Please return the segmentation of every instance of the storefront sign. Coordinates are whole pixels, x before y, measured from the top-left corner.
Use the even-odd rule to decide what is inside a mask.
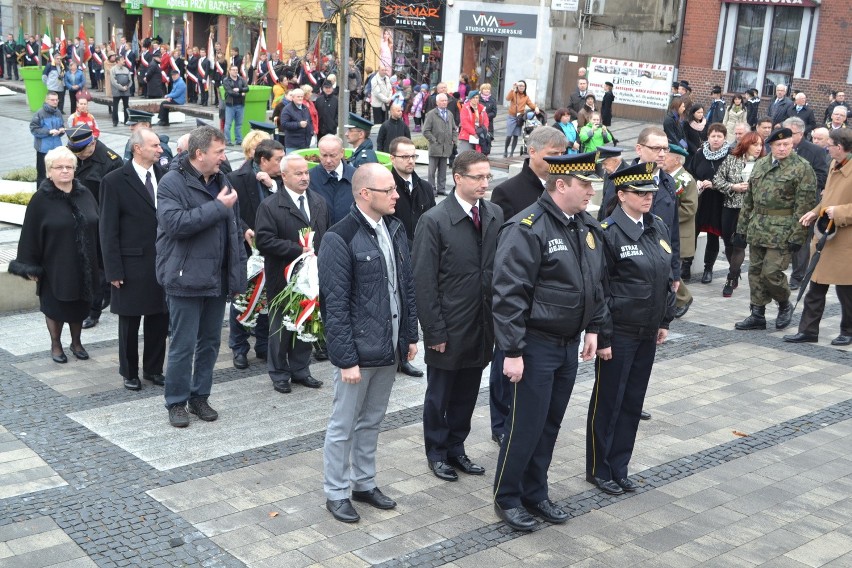
[[[822,4],[820,0],[722,0],[723,3],[751,4],[756,5],[771,5],[797,7],[818,7]]]
[[[579,8],[579,0],[552,0],[551,5],[551,11],[567,11],[576,12]]]
[[[650,108],[666,109],[669,103],[674,71],[673,65],[640,62],[591,56],[587,70],[590,89],[600,101],[604,93],[604,83],[608,81],[614,84],[613,93],[617,103]]]
[[[380,14],[380,26],[429,31],[444,31],[445,3],[441,0],[412,1],[408,0],[382,0]]]
[[[461,10],[459,17],[459,32],[464,34],[526,38],[536,38],[537,16],[525,14],[489,12]]]
[[[235,16],[254,16],[263,17],[265,13],[265,2],[261,0],[144,0],[144,4],[151,8],[170,10],[219,14]]]

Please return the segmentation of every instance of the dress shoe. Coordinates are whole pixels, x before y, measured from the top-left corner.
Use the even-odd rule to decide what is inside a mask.
[[[236,369],[245,369],[249,367],[249,365],[246,354],[239,353],[238,354],[234,354],[233,359],[233,364]]]
[[[650,413],[643,410],[640,413],[640,419],[643,420],[650,420],[652,417]]]
[[[505,438],[505,434],[492,433],[492,440],[499,445],[502,446],[503,443]]]
[[[852,336],[848,335],[840,335],[832,340],[830,345],[837,346],[847,346],[852,344]]]
[[[624,493],[624,489],[613,480],[604,480],[587,474],[586,478],[587,482],[597,486],[599,488],[604,492],[611,495],[620,495]]]
[[[173,427],[182,428],[189,426],[189,417],[184,404],[178,404],[169,408],[169,422]]]
[[[455,469],[445,462],[441,461],[433,461],[429,460],[428,464],[434,475],[440,479],[448,481],[458,481],[458,475]]]
[[[94,327],[98,324],[99,320],[99,318],[88,317],[83,321],[82,325],[82,329],[89,329]]]
[[[677,307],[675,311],[675,318],[680,318],[684,316],[688,311],[694,300],[694,298],[690,298],[690,299],[687,303],[680,307]]]
[[[793,314],[793,304],[788,300],[779,304],[779,309],[775,324],[776,330],[782,330],[790,325]]]
[[[326,507],[336,520],[347,523],[354,523],[360,521],[360,516],[359,515],[352,505],[350,499],[341,499],[339,500],[327,500]]]
[[[413,377],[423,377],[424,375],[423,371],[413,366],[410,362],[406,361],[401,361],[399,365],[398,370],[404,374]]]
[[[156,374],[143,373],[143,378],[151,382],[157,386],[164,386],[165,382],[165,378],[164,375],[155,373]]]
[[[556,524],[560,524],[566,522],[568,518],[568,514],[551,501],[547,499],[535,504],[530,505],[524,504],[525,508],[532,514],[539,517],[548,522]]]
[[[701,281],[702,284],[708,284],[712,282],[713,277],[713,273],[712,268],[705,268],[705,269],[702,276]]]
[[[378,487],[377,487],[367,491],[352,491],[352,499],[356,501],[367,503],[376,508],[381,509],[392,509],[396,507],[397,503],[392,499],[383,494]]]
[[[486,472],[484,468],[474,463],[465,455],[447,457],[447,463],[454,468],[460,470],[469,475],[482,475]]]
[[[123,380],[124,388],[128,390],[137,391],[141,390],[142,386],[141,382],[138,377],[132,377],[128,378],[126,376]]]
[[[292,392],[292,389],[290,381],[277,381],[273,383],[273,387],[276,392],[287,394]]]
[[[626,492],[633,492],[637,491],[638,487],[634,482],[627,477],[623,477],[625,478],[615,479],[616,484],[620,487]]]
[[[299,379],[293,377],[291,382],[301,384],[305,387],[315,389],[320,388],[323,384],[323,382],[312,377],[313,376],[308,375],[307,377]]]
[[[818,342],[818,336],[816,335],[800,332],[795,334],[783,336],[783,341],[791,343],[814,343]]]
[[[101,303],[101,309],[102,311],[109,307],[111,299],[111,298],[110,294],[106,294],[104,298]]]
[[[68,360],[67,356],[64,351],[65,350],[61,350],[58,354],[51,353],[52,360],[57,363],[63,364],[68,362]]]
[[[494,507],[496,515],[512,529],[522,531],[531,531],[537,524],[535,520],[527,510],[522,507],[507,509],[503,509],[495,502]]]
[[[751,314],[744,320],[735,324],[735,329],[740,330],[766,330],[765,310],[765,306],[758,306],[751,304]]]
[[[86,350],[81,345],[79,349],[75,349],[73,346],[69,346],[69,349],[75,357],[76,359],[81,360],[88,360],[90,357]]]
[[[326,347],[319,348],[319,347],[314,350],[314,359],[317,361],[325,361],[329,359],[328,353]]]
[[[206,399],[200,398],[196,399],[190,399],[188,403],[188,411],[196,416],[203,421],[210,422],[214,421],[218,419],[218,412],[211,408]]]

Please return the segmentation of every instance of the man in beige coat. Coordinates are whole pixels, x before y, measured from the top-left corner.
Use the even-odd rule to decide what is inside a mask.
[[[826,231],[830,236],[826,241],[819,260],[815,268],[805,298],[798,333],[784,336],[784,341],[794,343],[814,343],[818,341],[819,325],[825,306],[825,298],[829,285],[834,284],[841,308],[840,335],[830,342],[833,346],[844,346],[852,344],[852,269],[848,260],[852,257],[852,171],[852,129],[838,129],[830,132],[828,151],[832,159],[827,180],[821,201],[815,208],[801,217],[800,221],[803,226],[809,226],[817,221],[812,249],[812,255],[816,243]],[[826,226],[830,220],[832,227]]]
[[[429,150],[428,181],[435,188],[438,195],[447,195],[446,188],[447,167],[448,159],[452,153],[456,126],[453,115],[448,109],[448,96],[442,93],[436,96],[436,107],[428,112],[424,120],[422,132],[429,143]]]
[[[678,201],[678,209],[680,254],[682,259],[695,257],[695,218],[698,206],[698,191],[696,181],[683,166],[688,152],[677,144],[669,144],[670,151],[664,158],[663,169],[666,173],[670,174],[675,181],[675,189]],[[684,316],[693,302],[693,297],[683,279],[676,293],[676,304],[675,317],[679,318]]]

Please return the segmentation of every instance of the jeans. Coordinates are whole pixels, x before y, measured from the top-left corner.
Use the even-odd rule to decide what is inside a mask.
[[[165,385],[165,402],[167,408],[185,403],[192,399],[206,399],[210,394],[213,380],[212,375],[219,350],[226,299],[224,295],[216,297],[183,297],[167,295],[171,331]]]
[[[231,140],[231,126],[233,122],[235,144],[242,144],[242,135],[241,128],[242,126],[245,107],[244,105],[225,105],[225,137],[229,144]]]

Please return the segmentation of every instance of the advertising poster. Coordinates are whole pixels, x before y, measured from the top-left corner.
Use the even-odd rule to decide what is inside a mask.
[[[674,65],[641,62],[600,57],[590,57],[587,73],[590,91],[594,93],[598,102],[602,99],[604,92],[604,83],[608,81],[614,84],[613,92],[616,103],[665,110],[669,103],[674,71]]]

